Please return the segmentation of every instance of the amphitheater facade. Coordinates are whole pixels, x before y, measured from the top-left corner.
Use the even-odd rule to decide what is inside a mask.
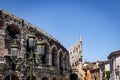
[[[45,52],[41,59],[42,63],[38,66],[33,66],[33,80],[71,80],[69,79],[70,75],[70,69],[69,54],[68,52],[60,42],[49,34],[42,30],[36,27],[24,20],[9,13],[3,10],[0,10],[0,80],[29,80],[30,76],[29,75],[29,65],[26,65],[28,62],[25,56],[25,60],[23,64],[21,65],[17,65],[12,62],[10,54],[11,54],[11,44],[15,42],[15,40],[17,44],[19,49],[19,55],[22,59],[23,57],[23,55],[27,53],[28,49],[27,48],[27,40],[28,36],[30,33],[34,33],[36,37],[36,39],[40,39],[45,40]]]

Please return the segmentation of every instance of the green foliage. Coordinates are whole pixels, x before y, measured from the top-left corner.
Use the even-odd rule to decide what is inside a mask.
[[[108,79],[109,80],[110,76],[110,71],[106,71],[105,74],[106,72],[106,79]]]

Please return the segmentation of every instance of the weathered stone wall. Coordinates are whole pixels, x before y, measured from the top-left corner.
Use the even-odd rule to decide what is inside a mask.
[[[42,58],[43,62],[41,65],[37,66],[34,67],[34,73],[35,80],[42,80],[43,77],[45,80],[69,80],[70,71],[70,67],[69,56],[68,51],[62,46],[60,42],[44,31],[40,29],[39,29],[31,24],[22,19],[11,14],[5,11],[1,10],[0,11],[0,57],[2,57],[6,60],[4,60],[5,64],[3,65],[8,66],[2,70],[0,70],[0,76],[2,80],[5,80],[7,76],[9,79],[9,75],[12,75],[12,77],[17,78],[18,78],[18,80],[23,77],[23,78],[28,80],[29,76],[29,67],[25,64],[29,61],[25,60],[24,64],[19,66],[14,64],[14,70],[11,69],[11,64],[10,66],[11,60],[9,55],[11,54],[10,51],[11,44],[13,44],[16,40],[17,45],[19,46],[19,50],[20,54],[21,55],[25,54],[28,50],[27,45],[28,34],[33,33],[35,34],[37,40],[41,39],[46,41],[45,46],[45,51],[43,59]],[[0,64],[4,64],[2,63],[0,63]],[[13,63],[12,66],[13,68]]]

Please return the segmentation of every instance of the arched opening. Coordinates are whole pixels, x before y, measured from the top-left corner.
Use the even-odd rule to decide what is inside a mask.
[[[57,50],[54,48],[52,52],[52,66],[55,66],[53,67],[57,66]]]
[[[42,55],[42,64],[47,65],[49,61],[49,55],[48,51],[49,49],[49,45],[45,43],[44,55]]]
[[[7,80],[19,80],[17,76],[13,75],[9,75],[4,79]]]
[[[59,54],[59,66],[60,72],[62,75],[63,71],[63,55],[61,51]]]
[[[60,80],[63,80],[61,77]]]
[[[70,76],[70,80],[77,80],[78,79],[78,75],[74,73],[73,72]]]
[[[11,43],[14,43],[15,39],[20,39],[21,38],[20,34],[21,32],[19,27],[15,25],[11,24],[12,25],[8,25],[5,31],[5,45],[7,46],[5,46],[9,51],[10,49]],[[20,44],[21,43],[17,42],[18,45],[20,45]],[[19,46],[19,47],[20,47],[21,46]]]
[[[20,34],[21,32],[19,27],[13,24],[9,25],[8,25],[5,31],[5,48],[9,49],[7,50],[10,51],[11,47],[11,43],[12,45],[15,41],[15,39],[20,39],[21,38]],[[16,66],[13,62],[11,62],[10,58],[8,62],[7,63],[12,67],[8,67],[10,68],[8,69],[15,70]],[[18,41],[16,41],[17,44],[19,49],[20,49],[20,42]]]
[[[48,80],[48,78],[47,77],[43,77],[42,80]]]
[[[58,80],[55,78],[53,78],[53,80]]]
[[[32,76],[32,80],[37,80],[35,76]],[[30,80],[30,76],[29,75],[26,79],[26,80]]]
[[[18,36],[19,33],[20,35],[20,30],[18,26],[12,25],[8,25],[6,29],[7,32],[8,30],[8,35],[13,38],[17,38]]]

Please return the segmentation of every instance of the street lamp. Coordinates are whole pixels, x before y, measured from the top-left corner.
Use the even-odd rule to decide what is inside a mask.
[[[116,75],[117,77],[118,75],[119,79],[120,80],[120,71],[119,72],[120,67],[119,64],[115,70]]]
[[[44,54],[44,47],[45,49],[44,44],[45,41],[40,39],[41,40],[36,40],[36,39],[35,35],[31,34],[28,36],[28,42],[27,43],[29,50],[30,51],[25,53],[27,54],[25,54],[24,53],[24,57],[23,56],[21,61],[18,60],[20,59],[18,53],[19,53],[18,46],[16,42],[12,45],[11,46],[11,57],[14,64],[19,65],[23,64],[25,60],[25,58],[27,59],[28,62],[29,60],[28,65],[29,63],[30,75],[30,80],[32,80],[33,74],[33,67],[34,65],[38,66],[41,62],[41,58]],[[29,55],[28,56],[28,58],[26,58],[25,56]]]

